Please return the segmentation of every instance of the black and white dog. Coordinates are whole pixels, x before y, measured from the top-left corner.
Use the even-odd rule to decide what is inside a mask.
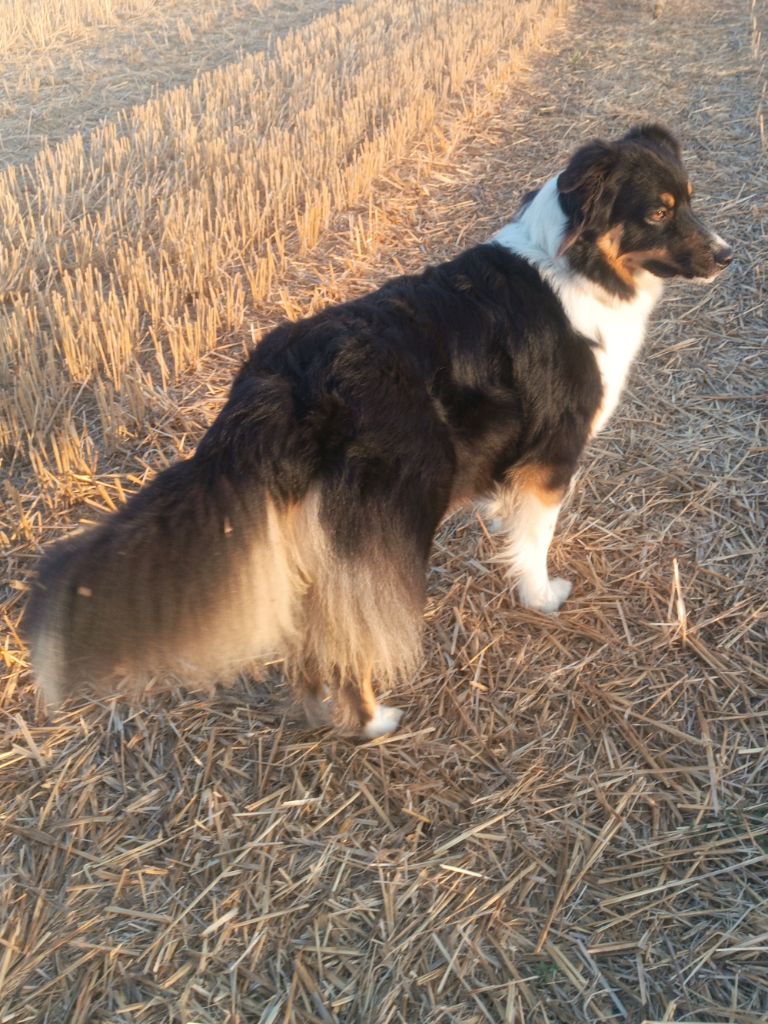
[[[592,141],[574,154],[564,171],[526,198],[518,216],[489,241],[421,274],[396,278],[374,292],[269,332],[239,371],[224,407],[192,457],[165,470],[104,523],[54,546],[42,562],[26,618],[36,678],[48,697],[60,700],[84,682],[110,688],[170,671],[187,682],[226,680],[253,663],[280,657],[309,714],[325,710],[328,693],[337,727],[369,738],[396,729],[401,711],[376,703],[373,679],[391,685],[418,667],[426,568],[435,531],[450,510],[481,498],[492,504],[505,532],[504,557],[523,605],[551,613],[560,607],[572,585],[547,574],[547,554],[563,498],[585,445],[613,413],[665,278],[711,279],[732,259],[729,247],[698,220],[691,208],[691,188],[675,139],[662,127],[647,124],[610,143]]]

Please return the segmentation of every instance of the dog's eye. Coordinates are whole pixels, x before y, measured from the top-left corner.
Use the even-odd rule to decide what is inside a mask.
[[[660,207],[650,214],[647,219],[652,222],[658,223],[664,220],[668,217],[670,212],[667,207]]]

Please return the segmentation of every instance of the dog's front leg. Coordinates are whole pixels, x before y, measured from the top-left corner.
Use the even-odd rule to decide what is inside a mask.
[[[519,600],[524,606],[543,612],[552,613],[558,610],[571,592],[572,584],[565,579],[549,577],[547,566],[548,553],[560,509],[568,487],[561,482],[561,474],[556,474],[548,467],[530,466],[515,473],[500,493],[492,508],[498,530],[504,535],[505,545],[499,559],[508,566],[508,574],[515,581]]]

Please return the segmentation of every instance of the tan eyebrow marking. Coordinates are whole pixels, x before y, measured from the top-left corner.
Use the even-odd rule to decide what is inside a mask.
[[[689,181],[687,185],[687,189],[689,198],[692,197],[693,193],[693,188],[691,182]]]
[[[669,193],[665,192],[660,194],[660,199],[667,207],[672,208],[676,205],[676,201],[673,195]]]

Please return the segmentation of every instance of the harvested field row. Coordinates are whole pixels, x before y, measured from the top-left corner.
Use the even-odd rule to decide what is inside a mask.
[[[67,140],[72,134],[83,134],[172,88],[185,86],[207,71],[242,60],[245,55],[272,50],[278,38],[341,6],[341,0],[209,0],[203,5],[191,5],[184,0],[165,0],[153,4],[115,5],[93,24],[83,22],[89,8],[63,2],[56,10],[65,20],[30,33],[19,30],[12,4],[1,7],[0,39],[6,39],[0,70],[0,166],[30,162],[41,148]],[[35,22],[47,8],[38,4],[19,4],[15,14]]]
[[[5,0],[0,13],[0,52],[16,48],[23,49],[28,55],[31,49],[48,49],[63,40],[77,35],[87,28],[112,24],[135,15],[147,12],[150,8],[158,6],[157,0],[81,0],[41,0],[37,3],[28,3],[23,0]]]

